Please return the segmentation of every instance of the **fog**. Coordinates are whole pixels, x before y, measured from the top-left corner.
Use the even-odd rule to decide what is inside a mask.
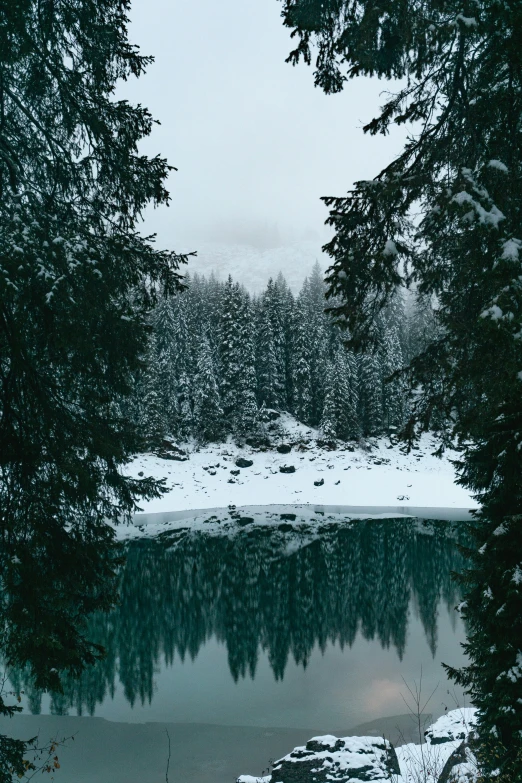
[[[144,216],[144,231],[157,232],[159,246],[175,249],[197,249],[202,243],[247,244],[262,249],[311,239],[319,247],[330,235],[323,224],[328,214],[319,196],[344,194],[356,179],[372,178],[400,148],[406,132],[398,128],[391,137],[367,137],[361,127],[371,119],[384,100],[389,84],[367,79],[352,80],[341,95],[326,96],[313,85],[313,69],[304,65],[294,67],[284,62],[292,46],[290,31],[282,26],[281,3],[271,0],[134,0],[131,13],[130,39],[146,54],[155,55],[155,61],[139,80],[132,78],[120,88],[117,95],[147,106],[160,123],[140,147],[143,152],[165,156],[179,170],[171,174],[168,184],[172,199],[170,208],[148,209]]]

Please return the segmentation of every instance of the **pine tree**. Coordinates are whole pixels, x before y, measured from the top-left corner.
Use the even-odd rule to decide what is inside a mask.
[[[383,326],[382,345],[380,350],[384,382],[383,395],[383,419],[386,429],[392,429],[399,431],[404,423],[405,403],[406,396],[404,388],[404,382],[400,376],[391,380],[393,374],[403,369],[403,361],[401,345],[397,326],[387,323]]]
[[[279,409],[284,408],[286,393],[286,379],[284,341],[284,329],[277,306],[278,298],[272,279],[270,279],[266,289],[260,299],[258,308],[257,349],[258,398],[259,405]]]
[[[194,405],[194,428],[199,437],[205,442],[212,441],[219,441],[223,434],[223,412],[220,399],[219,390],[215,375],[210,345],[207,337],[203,336],[201,340],[197,363],[197,372],[195,380]]]
[[[160,356],[158,344],[155,339],[148,353],[148,367],[144,382],[144,394],[142,404],[142,417],[141,425],[145,445],[148,449],[157,447],[166,436],[168,432],[168,411],[165,406],[165,397],[162,385],[162,374],[160,366]]]
[[[242,349],[239,325],[239,315],[241,304],[241,294],[239,286],[233,283],[230,275],[225,284],[221,304],[221,314],[219,330],[219,361],[221,397],[225,419],[232,430],[233,420],[239,399],[240,365],[240,358]]]
[[[361,375],[360,370],[360,357],[352,351],[347,350],[345,345],[346,355],[346,359],[350,380],[350,386],[351,406],[357,417],[357,433],[359,436],[361,429],[360,398],[360,379]]]
[[[225,285],[221,301],[221,314],[219,338],[219,355],[221,398],[226,423],[229,431],[245,436],[254,429],[257,417],[255,360],[253,338],[252,333],[253,325],[248,294],[229,276]]]
[[[417,293],[414,302],[407,326],[408,334],[408,356],[411,359],[421,354],[427,349],[428,345],[436,340],[441,334],[440,328],[438,323],[431,299],[431,297],[422,295]]]
[[[57,0],[45,3],[34,0],[2,1],[0,11],[1,86],[0,159],[0,390],[0,517],[3,608],[1,653],[5,659],[32,667],[39,687],[58,686],[61,673],[78,672],[102,653],[84,634],[83,618],[97,608],[108,609],[115,600],[119,552],[109,520],[130,519],[140,498],[159,495],[161,482],[131,479],[120,468],[141,445],[140,429],[122,415],[147,348],[150,312],[160,288],[170,293],[177,288],[179,256],[158,250],[138,232],[137,222],[148,203],[168,203],[165,180],[170,168],[164,159],[137,153],[142,138],[150,133],[153,121],[147,109],[113,97],[120,80],[141,75],[149,61],[127,40],[127,0]],[[4,779],[12,765],[20,772],[23,743],[9,760],[4,755],[8,742],[0,742],[0,769]],[[0,699],[1,714],[10,710]]]
[[[306,317],[305,296],[302,289],[297,299],[294,315],[293,328],[292,383],[293,405],[292,409],[297,419],[307,424],[312,424],[313,397],[311,361],[311,350],[307,318]]]
[[[311,45],[318,43],[315,82],[328,93],[341,91],[348,76],[367,75],[403,80],[403,87],[387,101],[379,116],[366,125],[365,132],[385,134],[393,124],[416,120],[418,131],[409,139],[400,155],[372,180],[359,181],[347,198],[325,198],[335,236],[326,248],[332,259],[328,293],[343,300],[332,312],[348,330],[354,348],[377,344],[378,316],[400,284],[416,284],[421,295],[436,296],[442,335],[411,362],[410,382],[416,391],[407,431],[412,438],[416,427],[430,427],[435,407],[452,416],[451,437],[462,444],[461,482],[475,492],[483,507],[476,521],[477,546],[464,579],[469,592],[463,611],[469,630],[467,650],[470,663],[453,676],[467,688],[479,710],[479,737],[484,746],[496,737],[499,755],[486,760],[487,770],[498,769],[515,780],[517,754],[522,754],[522,699],[519,655],[522,635],[522,603],[515,561],[521,548],[519,519],[522,514],[522,452],[519,448],[522,417],[520,383],[522,360],[522,290],[519,279],[522,242],[520,234],[522,147],[519,120],[522,109],[522,70],[520,66],[520,41],[522,37],[522,7],[518,0],[503,2],[383,1],[377,14],[370,0],[284,0],[283,18],[299,41],[289,60],[311,62]]]
[[[286,410],[291,410],[293,397],[293,370],[292,372],[294,347],[293,344],[293,332],[294,310],[295,304],[293,295],[281,271],[277,278],[274,286],[276,298],[276,306],[278,314],[278,319],[282,326],[283,338],[283,358],[284,364],[285,386],[284,398],[283,402]]]
[[[189,310],[192,303],[191,292],[192,287],[190,281],[186,281],[187,290],[172,299],[172,306],[174,310],[174,329],[171,348],[173,360],[173,383],[171,391],[173,398],[171,408],[174,412],[174,420],[172,426],[172,432],[174,436],[182,440],[186,440],[193,434],[192,409],[191,381],[195,371],[194,364],[191,353],[193,346],[190,339],[189,320]]]
[[[274,391],[277,398],[277,407],[285,410],[288,406],[287,394],[286,345],[286,323],[287,317],[284,284],[279,285],[270,279],[262,298],[262,308],[266,310],[271,323],[276,373]]]
[[[176,420],[174,432],[177,437],[182,440],[186,440],[194,433],[193,414],[193,395],[191,392],[192,385],[186,371],[183,370],[176,379]]]
[[[362,417],[363,427],[365,434],[374,436],[382,434],[383,426],[383,399],[382,370],[378,355],[373,353],[367,353],[362,356],[360,368],[361,401],[362,409]]]
[[[331,320],[325,313],[325,287],[319,265],[316,263],[309,278],[305,278],[296,303],[295,316],[295,329],[301,329],[301,334],[297,339],[307,342],[308,347],[303,356],[305,364],[303,368],[304,374],[310,372],[310,384],[309,389],[311,394],[309,424],[318,425],[321,418],[324,402],[324,386],[328,363],[331,359],[329,326]],[[300,348],[294,348],[294,361],[300,352]],[[304,393],[308,395],[308,386]],[[298,391],[294,392],[299,395]]]
[[[329,356],[329,328],[331,320],[325,313],[326,304],[325,299],[326,286],[318,263],[315,263],[307,285],[305,289],[306,303],[306,309],[308,320],[308,331],[311,348],[312,400],[312,423],[317,425],[320,421],[324,400],[324,386]]]
[[[325,390],[325,398],[321,422],[321,427],[324,437],[328,439],[338,438],[345,440],[356,439],[359,434],[359,426],[352,387],[352,378],[348,358],[343,347],[339,345],[333,361],[329,363],[326,379]]]
[[[255,367],[255,342],[253,329],[254,321],[250,298],[246,292],[242,290],[239,314],[240,344],[242,348],[240,356],[239,400],[234,421],[234,430],[237,435],[244,436],[253,433],[258,427],[258,409],[256,395],[257,381]]]
[[[162,409],[162,414],[165,426],[165,432],[174,433],[177,422],[176,397],[175,393],[176,385],[176,363],[178,346],[177,342],[178,326],[172,297],[162,297],[154,311],[151,319],[153,328],[154,358],[150,357],[149,362],[154,365],[151,369],[156,377],[156,391],[158,395],[158,402]]]

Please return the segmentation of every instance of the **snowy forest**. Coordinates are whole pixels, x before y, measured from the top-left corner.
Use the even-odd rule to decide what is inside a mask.
[[[420,297],[406,301],[400,289],[380,317],[378,346],[373,353],[355,354],[345,348],[346,335],[325,311],[325,283],[317,263],[295,297],[281,273],[275,281],[271,279],[260,296],[253,296],[230,277],[223,283],[214,277],[185,276],[186,290],[161,300],[152,314],[153,337],[143,372],[137,380],[132,415],[141,426],[147,446],[153,447],[169,436],[181,441],[193,438],[202,443],[223,440],[231,434],[239,440],[261,436],[273,410],[290,412],[301,422],[320,429],[323,439],[357,440],[360,436],[377,436],[400,428],[408,413],[407,397],[401,376],[395,376],[436,334],[436,320],[430,302]]]

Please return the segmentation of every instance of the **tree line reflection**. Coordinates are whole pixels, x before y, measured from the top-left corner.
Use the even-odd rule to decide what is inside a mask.
[[[213,636],[226,645],[230,672],[235,681],[245,676],[254,678],[260,650],[266,651],[275,679],[282,679],[290,656],[305,667],[316,644],[323,651],[329,643],[351,646],[359,632],[366,640],[377,640],[385,648],[394,647],[400,657],[404,654],[411,611],[417,612],[433,656],[437,645],[437,616],[442,602],[450,612],[459,599],[458,588],[451,578],[451,572],[462,569],[463,561],[456,539],[463,536],[462,527],[440,522],[410,520],[362,520],[348,525],[332,524],[307,533],[288,530],[289,526],[244,528],[233,536],[183,531],[156,539],[135,541],[127,544],[127,561],[121,575],[121,604],[113,613],[95,615],[89,624],[87,637],[105,646],[106,658],[82,674],[80,679],[65,681],[63,694],[52,694],[51,711],[56,714],[65,714],[72,708],[80,714],[95,714],[96,705],[113,696],[119,680],[129,704],[153,700],[154,674],[160,666],[171,666],[175,659],[195,658],[204,643]],[[11,674],[12,685],[25,691],[30,711],[40,713],[42,695],[20,671]]]

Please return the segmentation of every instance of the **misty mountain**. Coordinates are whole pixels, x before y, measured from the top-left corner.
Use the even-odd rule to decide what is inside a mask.
[[[203,243],[185,249],[197,251],[197,256],[191,259],[188,269],[190,273],[208,276],[213,273],[219,279],[223,281],[230,275],[252,293],[258,293],[264,288],[271,277],[275,279],[279,272],[283,272],[286,280],[293,293],[298,293],[305,277],[309,276],[317,260],[323,272],[329,265],[329,259],[321,250],[321,240],[303,240],[291,244],[269,247],[247,244]]]

